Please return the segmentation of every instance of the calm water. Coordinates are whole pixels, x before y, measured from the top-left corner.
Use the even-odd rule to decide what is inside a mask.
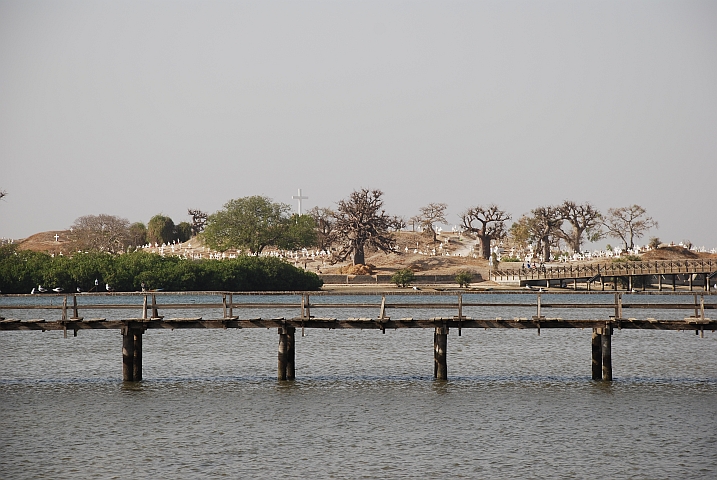
[[[276,330],[149,330],[144,337],[144,381],[139,384],[121,383],[121,334],[117,331],[80,331],[77,338],[64,339],[61,332],[0,332],[0,478],[376,478],[595,478],[716,478],[717,463],[717,335],[707,331],[703,339],[691,332],[617,331],[613,337],[613,384],[590,381],[590,330],[543,330],[538,337],[535,331],[479,330],[450,331],[448,347],[449,382],[433,381],[432,330],[365,331],[311,331],[296,340],[297,382],[276,382]],[[15,299],[0,299],[0,315],[18,316],[1,305]],[[629,316],[656,316],[643,311]]]

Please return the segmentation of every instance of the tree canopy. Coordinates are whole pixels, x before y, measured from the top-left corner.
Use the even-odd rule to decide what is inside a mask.
[[[398,223],[398,218],[387,215],[383,208],[382,191],[376,190],[361,189],[352,193],[349,198],[338,202],[338,207],[334,217],[335,221],[331,237],[334,243],[340,246],[336,255],[338,260],[344,260],[350,257],[354,265],[365,263],[365,247],[372,247],[387,253],[394,252],[394,238],[390,230]]]
[[[509,214],[502,210],[496,204],[492,204],[487,207],[479,206],[471,207],[461,215],[463,226],[466,230],[476,235],[479,239],[481,247],[481,257],[489,260],[490,256],[491,241],[502,238],[506,235],[505,222],[511,218]]]
[[[583,240],[587,236],[588,241],[595,241],[602,237],[603,234],[601,229],[603,219],[601,213],[589,203],[580,204],[570,201],[566,201],[557,208],[560,215],[571,227],[571,230],[567,231],[560,228],[558,234],[567,244],[574,253],[580,253]]]
[[[247,249],[254,254],[262,252],[267,246],[290,249],[312,246],[316,242],[315,225],[310,215],[300,215],[289,216],[290,206],[286,204],[273,202],[270,198],[262,196],[250,196],[228,201],[222,209],[208,217],[203,236],[210,247],[220,251],[231,249]]]
[[[74,250],[90,251],[119,252],[124,251],[131,243],[128,219],[106,214],[88,215],[77,218],[71,227],[71,236]]]
[[[445,212],[447,208],[447,204],[443,203],[430,203],[426,206],[420,208],[420,213],[415,218],[425,231],[431,234],[434,242],[437,240],[437,233],[434,224],[439,223],[446,223]]]
[[[622,240],[626,249],[630,249],[634,248],[634,240],[643,236],[649,230],[654,227],[659,227],[658,222],[646,215],[646,210],[640,206],[635,204],[627,207],[614,208],[608,209],[608,214],[604,224],[608,231],[609,236]]]
[[[173,221],[170,217],[160,214],[159,214],[152,217],[148,223],[147,228],[147,237],[150,243],[169,243],[176,238],[175,225]]]

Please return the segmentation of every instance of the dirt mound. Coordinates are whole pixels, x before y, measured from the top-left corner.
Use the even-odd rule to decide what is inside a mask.
[[[699,255],[683,247],[677,246],[665,246],[647,252],[641,255],[642,260],[672,260],[695,259],[700,258]]]
[[[373,275],[376,267],[372,264],[359,264],[355,265],[349,265],[339,268],[338,273],[350,275]]]
[[[50,231],[38,233],[17,242],[17,249],[51,253],[49,254],[69,253],[70,248],[69,233],[66,229],[61,231]]]

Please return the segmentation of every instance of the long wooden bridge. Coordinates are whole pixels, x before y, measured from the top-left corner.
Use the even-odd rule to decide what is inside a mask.
[[[717,309],[717,298],[711,294],[669,293],[677,298],[687,298],[688,302],[667,303],[656,300],[665,295],[655,292],[625,295],[630,299],[626,302],[623,293],[609,294],[610,302],[605,302],[605,295],[594,292],[570,293],[579,296],[580,301],[556,302],[564,293],[519,292],[488,292],[479,294],[480,301],[465,301],[463,292],[427,292],[395,293],[415,301],[391,301],[392,293],[357,294],[369,300],[380,298],[380,302],[370,301],[335,303],[324,301],[338,295],[345,297],[352,294],[329,294],[321,292],[284,292],[280,294],[297,300],[283,303],[267,301],[273,294],[214,293],[222,302],[208,303],[157,303],[157,294],[130,294],[138,303],[83,303],[101,297],[114,297],[122,294],[105,295],[81,294],[82,303],[78,303],[78,295],[57,295],[63,302],[53,305],[30,303],[10,303],[0,298],[0,313],[9,316],[8,311],[51,311],[50,318],[18,319],[0,317],[0,331],[62,331],[76,336],[80,330],[105,329],[119,329],[122,333],[123,381],[142,381],[142,336],[148,329],[221,329],[276,328],[279,334],[278,351],[278,380],[295,380],[295,329],[315,328],[332,329],[380,329],[384,334],[387,329],[412,328],[434,329],[434,378],[447,380],[447,338],[451,329],[461,335],[462,329],[483,328],[534,329],[540,334],[541,329],[568,328],[592,328],[592,379],[612,381],[611,339],[614,329],[691,330],[703,337],[705,330],[714,332],[717,327],[717,319],[707,317],[706,312]],[[242,318],[234,313],[248,309],[283,310],[295,309],[299,315],[289,318]],[[339,318],[317,317],[311,313],[322,309],[338,311],[347,309],[374,312],[376,316]],[[218,314],[215,318],[191,317],[165,318],[160,310],[204,310]],[[421,318],[392,318],[388,314],[391,310],[418,311],[434,310],[449,315]],[[474,318],[464,315],[465,308],[498,309],[505,315],[520,314],[512,317]],[[134,310],[139,314],[135,317],[120,315],[115,318],[84,318],[79,313],[85,310],[108,312]],[[588,309],[597,313],[588,318],[547,316],[545,311],[556,310],[568,312]],[[625,312],[654,311],[670,311],[670,320],[632,317]],[[526,315],[525,311],[532,311],[535,315]]]
[[[618,289],[618,279],[626,279],[622,282],[626,290],[633,290],[635,284],[634,279],[641,278],[640,287],[645,290],[651,278],[656,278],[658,284],[657,289],[662,292],[664,279],[671,280],[672,290],[676,291],[676,280],[680,275],[686,276],[690,292],[694,290],[694,284],[696,279],[700,278],[704,291],[710,292],[710,283],[717,275],[717,259],[700,259],[696,260],[652,261],[618,261],[583,264],[565,264],[556,266],[495,270],[491,272],[490,279],[498,282],[519,285],[531,285],[552,286],[551,281],[556,281],[560,287],[572,281],[573,286],[576,290],[578,280],[585,281],[588,291],[594,283],[599,281],[601,285],[601,291],[605,290],[606,279],[611,281],[614,290]]]

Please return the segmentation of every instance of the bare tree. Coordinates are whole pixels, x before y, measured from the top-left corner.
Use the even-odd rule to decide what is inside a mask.
[[[207,222],[208,214],[198,209],[188,209],[188,213],[192,218],[191,228],[192,232],[192,236],[196,236],[203,231]]]
[[[601,228],[603,219],[601,213],[589,203],[579,205],[571,201],[566,201],[559,207],[559,212],[561,216],[571,227],[571,231],[565,231],[560,227],[559,236],[564,239],[574,253],[580,253],[583,239],[587,235],[588,241],[595,241],[602,237],[603,233]]]
[[[658,223],[653,218],[646,215],[646,210],[640,206],[635,204],[628,207],[622,207],[608,210],[608,214],[604,224],[608,231],[609,236],[619,239],[624,243],[625,249],[630,249],[634,248],[634,239],[642,237],[647,231],[654,227],[659,228]]]
[[[382,191],[376,190],[361,189],[352,193],[348,199],[339,201],[337,211],[334,216],[335,220],[334,226],[331,236],[332,243],[340,246],[337,256],[338,260],[344,260],[351,257],[354,265],[365,263],[364,247],[372,247],[387,253],[395,251],[393,246],[394,238],[390,231],[397,223],[397,218],[387,215],[383,208]]]
[[[490,258],[491,241],[502,238],[506,235],[505,222],[512,217],[493,203],[487,207],[478,206],[470,208],[465,212],[461,216],[463,227],[468,231],[477,235],[481,245],[481,257],[485,259]]]
[[[111,252],[115,253],[123,251],[131,242],[131,237],[129,231],[129,222],[127,219],[111,215],[101,214],[99,215],[89,215],[77,218],[71,228],[73,243],[73,247],[77,250],[95,250]]]
[[[0,190],[0,199],[4,198],[7,194],[8,193],[4,190]]]
[[[434,243],[437,239],[437,233],[434,227],[434,224],[439,223],[446,223],[445,215],[445,211],[448,205],[444,203],[431,203],[426,206],[421,208],[419,215],[415,217],[419,224],[422,226],[423,230],[428,232],[432,235]]]
[[[307,214],[313,218],[316,226],[317,240],[319,248],[323,250],[328,251],[331,246],[331,236],[334,226],[334,222],[335,212],[328,208],[318,207],[318,206],[309,210]]]
[[[559,236],[561,232],[560,228],[563,222],[563,218],[561,214],[561,207],[548,206],[546,207],[539,207],[531,211],[532,217],[528,219],[529,230],[532,236],[537,240],[538,246],[538,250],[542,250],[541,255],[544,262],[550,261],[550,247],[555,244],[555,238]]]

